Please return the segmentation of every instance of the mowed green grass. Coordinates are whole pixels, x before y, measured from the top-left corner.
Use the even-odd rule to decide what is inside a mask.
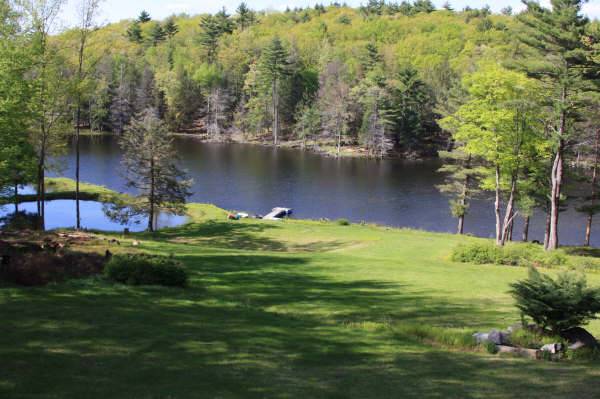
[[[113,285],[101,278],[68,282],[43,288],[0,287],[0,398],[524,398],[600,398],[600,367],[592,364],[543,362],[465,352],[418,339],[410,330],[432,328],[469,333],[494,328],[503,328],[520,320],[507,291],[510,283],[527,276],[524,268],[455,264],[448,259],[457,243],[471,238],[370,226],[340,226],[334,223],[302,221],[271,222],[248,220],[227,222],[225,212],[209,205],[190,205],[194,223],[152,235],[135,235],[109,248],[114,252],[138,251],[177,256],[192,274],[190,287],[183,289]],[[600,274],[589,274],[590,284],[600,284]],[[600,323],[592,323],[590,330],[600,336]],[[131,246],[132,238],[142,241],[139,249]],[[108,247],[104,244],[93,248],[102,251]]]

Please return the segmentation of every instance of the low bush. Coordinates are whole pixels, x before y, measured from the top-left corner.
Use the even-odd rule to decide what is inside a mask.
[[[347,219],[342,219],[344,218],[336,220],[336,223],[341,226],[349,226],[351,224],[349,220]]]
[[[511,333],[510,338],[510,345],[531,349],[539,349],[546,344],[561,343],[564,341],[560,336],[549,334],[543,334],[539,331],[535,331],[529,328],[521,328]]]
[[[180,262],[171,257],[154,256],[141,254],[131,254],[127,255],[117,255],[113,256],[106,266],[105,271],[106,276],[110,279],[118,282],[130,285],[156,285],[180,287],[186,287],[188,280],[188,274]]]
[[[596,348],[580,348],[576,350],[570,350],[570,349],[566,351],[566,355],[567,359],[577,361],[589,361],[600,362],[600,349]]]
[[[496,354],[500,351],[499,350],[496,344],[492,342],[488,341],[484,341],[483,345],[487,353],[492,354]]]
[[[563,272],[555,279],[540,273],[535,268],[530,268],[528,279],[511,284],[511,293],[517,302],[517,306],[523,314],[530,317],[539,327],[554,334],[558,335],[571,328],[580,326],[595,318],[600,311],[600,288],[588,288],[585,276],[571,272]]]
[[[481,264],[493,264],[513,266],[522,266],[553,267],[567,264],[567,258],[563,253],[557,252],[552,252],[548,253],[538,246],[531,244],[519,244],[507,245],[503,247],[498,246],[491,242],[476,242],[478,243],[462,244],[455,248],[452,254],[452,260],[457,262]]]

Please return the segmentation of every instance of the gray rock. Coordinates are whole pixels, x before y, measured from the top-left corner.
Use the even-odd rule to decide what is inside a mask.
[[[490,334],[484,333],[474,333],[473,336],[477,344],[480,344],[488,341],[488,335]]]
[[[561,336],[568,341],[569,345],[569,349],[576,350],[582,348],[598,348],[599,345],[596,339],[586,330],[580,327],[575,327],[561,333]]]
[[[499,345],[508,344],[509,342],[509,333],[504,332],[496,330],[492,330],[488,335],[488,336],[487,340],[494,343],[494,344]]]

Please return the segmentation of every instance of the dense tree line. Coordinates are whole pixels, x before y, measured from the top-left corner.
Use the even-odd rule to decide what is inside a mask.
[[[509,52],[511,37],[507,27],[515,24],[513,17],[491,14],[490,9],[454,11],[450,6],[437,11],[429,0],[410,2],[371,1],[357,10],[337,3],[274,13],[253,11],[244,2],[230,15],[225,8],[213,15],[173,16],[163,21],[155,21],[145,10],[134,20],[110,25],[95,32],[98,46],[89,49],[90,55],[99,58],[83,113],[90,129],[121,132],[150,96],[171,131],[202,134],[213,140],[259,140],[276,144],[291,142],[307,147],[325,148],[338,155],[347,147],[358,148],[374,158],[400,154],[415,156],[434,155],[449,145],[449,135],[437,123],[441,108],[466,71],[476,68],[477,61]],[[55,39],[67,45],[74,40],[73,31],[66,31]],[[148,81],[153,85],[149,95]]]

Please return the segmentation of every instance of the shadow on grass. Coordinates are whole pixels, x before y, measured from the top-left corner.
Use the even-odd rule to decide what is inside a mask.
[[[589,257],[600,258],[600,248],[584,247],[564,247],[563,249],[567,254],[577,256],[582,256]]]
[[[452,304],[411,289],[410,285],[367,280],[339,281],[314,273],[307,259],[300,256],[247,255],[243,256],[186,256],[182,258],[193,271],[192,287],[185,289],[172,289],[111,285],[101,280],[87,280],[41,289],[4,289],[0,291],[0,396],[12,397],[109,398],[167,398],[212,397],[235,398],[296,397],[312,398],[453,397],[461,398],[490,397],[594,397],[600,393],[597,370],[446,352],[416,344],[410,337],[400,340],[384,322],[373,329],[353,327],[342,321],[380,321],[389,319],[399,323],[442,323],[446,320],[485,319],[491,310],[484,305]]]
[[[353,244],[341,241],[321,241],[302,244],[289,243],[265,236],[262,234],[271,231],[282,228],[278,225],[270,223],[252,222],[238,222],[209,220],[203,223],[194,223],[171,229],[162,230],[154,234],[146,233],[139,235],[143,237],[151,237],[154,241],[196,245],[206,245],[214,248],[253,251],[290,252],[288,251],[301,252],[329,251]]]

